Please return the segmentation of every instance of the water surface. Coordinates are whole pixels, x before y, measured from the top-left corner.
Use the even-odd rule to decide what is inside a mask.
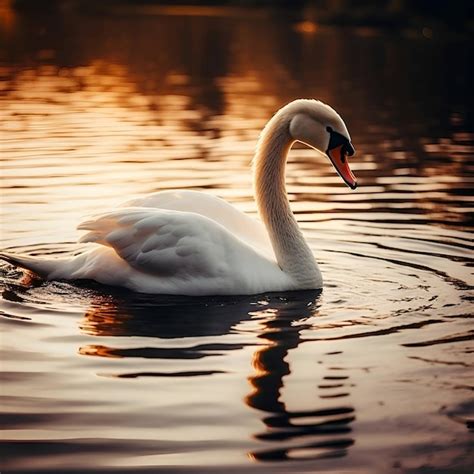
[[[186,298],[138,295],[97,285],[34,281],[3,263],[2,376],[3,472],[268,472],[472,472],[473,460],[472,343],[472,200],[474,133],[472,114],[472,56],[468,42],[458,38],[427,38],[415,31],[381,31],[365,29],[298,28],[298,21],[273,14],[208,16],[81,15],[68,10],[18,15],[9,10],[2,23],[0,114],[2,176],[2,248],[39,255],[78,253],[76,225],[82,217],[147,193],[174,188],[200,189],[233,202],[240,209],[255,215],[249,167],[259,130],[282,104],[297,97],[316,97],[333,105],[346,119],[357,153],[351,164],[361,186],[353,193],[337,177],[328,160],[301,146],[291,151],[287,186],[295,213],[321,267],[326,283],[323,291],[222,298]]]

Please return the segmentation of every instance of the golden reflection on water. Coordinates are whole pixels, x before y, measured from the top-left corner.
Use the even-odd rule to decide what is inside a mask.
[[[281,102],[269,86],[264,68],[249,72],[245,59],[237,57],[233,67],[244,71],[216,79],[216,89],[219,93],[218,115],[209,115],[201,106],[193,111],[192,96],[182,95],[194,91],[190,76],[170,72],[164,79],[165,91],[143,94],[140,86],[129,78],[137,73],[128,67],[95,59],[90,65],[64,69],[48,64],[18,72],[3,98],[2,127],[6,138],[3,145],[5,152],[3,191],[10,204],[3,209],[7,240],[16,242],[15,233],[27,231],[12,216],[34,209],[35,214],[46,212],[51,228],[62,226],[69,241],[73,239],[75,225],[84,214],[114,205],[124,199],[160,189],[187,188],[203,188],[237,202],[245,211],[256,212],[251,195],[250,161],[259,130]],[[292,198],[298,197],[293,209],[300,214],[308,212],[312,219],[318,219],[317,213],[370,211],[379,212],[390,210],[390,218],[403,220],[406,210],[412,215],[423,214],[427,220],[449,224],[468,219],[468,202],[458,191],[470,182],[465,175],[466,159],[472,151],[472,133],[457,134],[453,141],[445,139],[445,148],[427,144],[423,148],[429,153],[423,160],[403,154],[400,168],[398,144],[389,143],[383,147],[396,149],[380,151],[364,143],[365,136],[356,137],[361,153],[351,165],[362,181],[361,192],[354,196],[339,187],[339,182],[328,162],[310,150],[298,149],[292,153],[293,162],[288,175],[288,189]],[[179,90],[184,86],[185,91],[166,91],[170,83]],[[440,152],[449,154],[449,160],[439,156]],[[467,144],[456,148],[457,139]],[[188,172],[185,180],[182,174],[183,169]],[[39,221],[42,232],[45,225]]]
[[[438,469],[466,466],[470,383],[467,361],[472,333],[468,292],[472,285],[471,198],[474,133],[469,95],[473,80],[466,48],[455,42],[434,42],[393,33],[315,27],[310,12],[297,20],[265,12],[265,22],[257,15],[192,16],[83,15],[65,7],[45,15],[13,14],[8,5],[1,10],[0,105],[0,144],[2,151],[2,245],[31,254],[52,254],[78,252],[76,226],[82,217],[146,193],[175,188],[198,188],[225,198],[254,215],[250,164],[258,134],[274,110],[295,97],[317,97],[333,105],[346,120],[358,153],[351,163],[361,185],[355,194],[345,188],[326,159],[303,147],[295,147],[290,156],[287,184],[292,206],[325,275],[326,285],[321,297],[247,299],[227,301],[149,300],[145,297],[60,283],[31,285],[2,265],[7,287],[3,294],[7,373],[5,383],[8,429],[13,467],[36,469],[38,456],[25,457],[40,441],[45,466],[61,469],[80,467],[166,465],[236,466],[252,470],[244,455],[258,462],[301,460],[313,470],[371,469],[382,473],[397,462],[408,469],[426,465]],[[285,463],[272,463],[265,472],[285,472]],[[119,427],[125,441],[114,441]],[[77,440],[96,437],[89,445]]]

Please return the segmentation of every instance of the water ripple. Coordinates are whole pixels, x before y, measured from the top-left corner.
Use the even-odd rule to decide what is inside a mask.
[[[51,256],[72,255],[82,251],[75,225],[84,217],[144,194],[173,188],[200,189],[233,202],[240,210],[257,215],[252,193],[250,164],[258,134],[268,118],[282,104],[296,97],[316,97],[333,105],[345,117],[358,153],[351,162],[361,187],[354,193],[345,188],[327,160],[301,145],[291,151],[286,175],[291,205],[325,277],[324,291],[225,298],[187,298],[140,295],[87,282],[42,282],[1,263],[2,386],[0,418],[5,428],[2,450],[5,472],[261,472],[458,472],[470,469],[472,414],[472,293],[473,287],[472,200],[474,133],[470,109],[472,69],[466,42],[422,39],[404,34],[319,27],[309,36],[296,27],[292,18],[267,11],[219,15],[212,7],[205,14],[140,15],[118,9],[113,15],[81,14],[69,6],[36,16],[14,9],[0,6],[0,34],[5,54],[0,55],[0,138],[2,174],[2,247],[15,252]],[[420,70],[431,80],[419,82]]]

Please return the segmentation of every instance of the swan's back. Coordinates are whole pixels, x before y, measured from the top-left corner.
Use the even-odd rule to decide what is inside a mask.
[[[249,294],[292,287],[292,281],[274,262],[268,259],[256,249],[234,235],[221,225],[213,220],[197,213],[141,207],[137,208],[121,208],[111,212],[99,215],[81,224],[78,229],[89,231],[80,241],[100,244],[106,248],[90,253],[94,260],[91,266],[87,259],[82,259],[80,268],[75,269],[74,276],[81,279],[86,278],[106,283],[113,279],[114,285],[117,277],[109,271],[110,248],[127,267],[119,272],[124,277],[120,284],[136,291],[152,293],[192,295],[225,294]],[[97,262],[101,257],[104,262]]]
[[[269,258],[275,260],[273,249],[267,232],[262,222],[243,213],[221,198],[202,192],[190,190],[179,190],[175,191],[163,191],[148,195],[142,198],[134,199],[123,204],[124,207],[141,207],[158,208],[166,210],[173,210],[185,212],[192,212],[206,217],[225,227],[228,231],[258,250]]]

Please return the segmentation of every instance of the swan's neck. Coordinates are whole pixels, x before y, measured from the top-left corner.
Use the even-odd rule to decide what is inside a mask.
[[[312,253],[303,236],[291,209],[287,196],[285,182],[285,169],[288,152],[294,142],[289,131],[290,117],[278,114],[272,118],[263,131],[258,143],[254,164],[254,180],[256,201],[260,215],[267,229],[280,268],[294,279],[299,288],[316,288],[321,286],[322,281],[319,269]]]

